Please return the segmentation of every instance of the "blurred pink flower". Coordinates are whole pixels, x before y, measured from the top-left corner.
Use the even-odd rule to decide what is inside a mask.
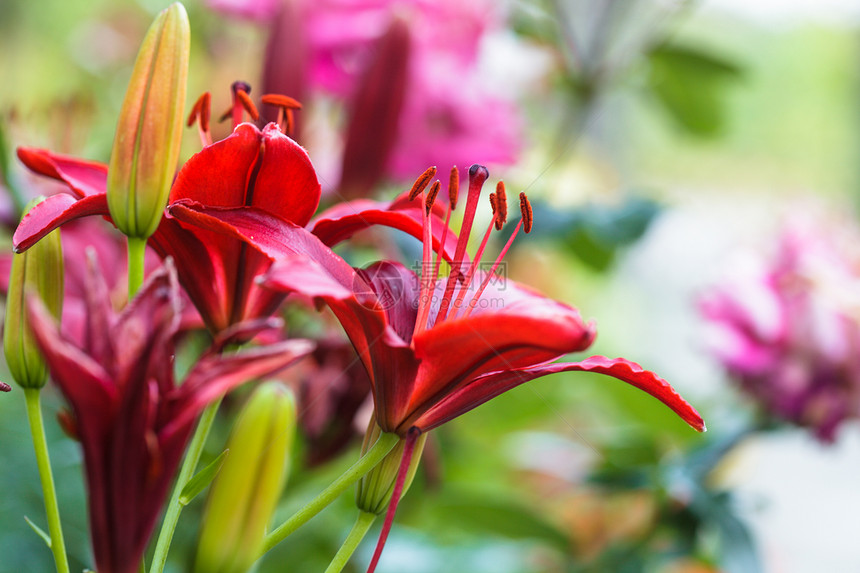
[[[821,441],[832,442],[842,421],[860,415],[860,255],[858,237],[841,237],[833,227],[821,228],[808,224],[788,226],[781,238],[776,256],[770,261],[756,260],[735,267],[731,278],[702,297],[699,307],[709,323],[709,345],[713,353],[747,393],[754,397],[766,412],[776,417],[811,429]]]
[[[467,166],[473,163],[508,164],[515,162],[521,143],[521,127],[516,107],[487,86],[480,74],[479,59],[481,45],[487,34],[502,29],[505,19],[499,4],[490,0],[283,0],[208,0],[210,7],[275,25],[281,7],[289,4],[290,13],[300,15],[308,64],[305,80],[309,87],[351,102],[357,93],[364,75],[376,55],[379,41],[395,21],[407,23],[409,39],[406,89],[397,129],[397,140],[387,161],[388,173],[397,178],[410,178],[430,164]]]

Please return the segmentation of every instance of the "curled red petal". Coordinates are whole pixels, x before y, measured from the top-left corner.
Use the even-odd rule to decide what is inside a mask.
[[[696,430],[702,432],[706,430],[704,421],[697,411],[675,391],[668,382],[656,374],[643,368],[637,363],[621,358],[612,359],[602,356],[594,356],[580,362],[570,363],[555,363],[535,367],[495,372],[475,379],[423,413],[416,413],[413,424],[426,431],[442,424],[521,384],[540,377],[560,372],[576,371],[593,372],[608,375],[628,383],[658,399],[675,412],[679,417]]]
[[[520,291],[518,302],[506,301],[503,309],[473,314],[466,318],[450,319],[418,333],[413,340],[416,357],[422,361],[419,374],[407,408],[412,412],[428,408],[477,377],[490,372],[512,370],[545,363],[572,352],[582,351],[590,346],[596,334],[593,324],[584,322],[577,309],[527,291]],[[512,282],[507,286],[511,290],[519,290]]]
[[[348,239],[358,232],[373,226],[387,226],[404,232],[419,240],[423,240],[423,215],[420,205],[392,208],[393,204],[389,204],[365,200],[359,200],[338,205],[324,212],[316,218],[311,230],[324,243],[329,246],[334,246]],[[434,251],[439,251],[445,224],[444,219],[437,217],[432,223],[433,240],[432,247]],[[449,231],[446,236],[443,257],[449,262],[453,259],[458,239],[456,234]],[[434,215],[439,214],[434,207]]]
[[[245,351],[232,355],[215,355],[207,357],[197,363],[184,382],[171,397],[173,410],[168,423],[162,431],[162,438],[176,432],[181,432],[184,426],[189,425],[206,405],[243,383],[268,376],[281,370],[312,351],[315,345],[309,340],[294,339]]]
[[[59,194],[47,198],[33,207],[23,218],[13,236],[13,245],[16,252],[25,251],[43,237],[61,225],[71,220],[92,215],[110,216],[105,194],[87,196],[79,200],[67,194]]]
[[[78,198],[88,196],[105,193],[107,176],[107,165],[99,162],[84,160],[60,154],[56,154],[43,149],[20,147],[17,151],[18,158],[30,169],[35,172],[66,183]]]

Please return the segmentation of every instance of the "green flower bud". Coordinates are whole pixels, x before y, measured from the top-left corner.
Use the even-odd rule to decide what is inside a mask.
[[[296,426],[296,405],[292,392],[280,383],[270,382],[259,386],[245,405],[234,426],[227,446],[229,451],[222,467],[212,484],[208,498],[199,541],[195,566],[196,573],[243,573],[249,570],[261,554],[267,526],[276,507],[288,474],[289,462]]]
[[[4,332],[4,354],[13,378],[22,388],[42,388],[47,379],[47,369],[30,327],[25,298],[30,293],[39,297],[50,313],[56,318],[60,318],[64,296],[63,259],[59,228],[43,238],[27,251],[13,255],[7,298]],[[27,211],[41,199],[28,204]]]
[[[181,3],[174,3],[159,14],[149,29],[140,48],[119,118],[109,166],[107,182],[107,198],[112,219],[118,228],[129,237],[147,238],[154,232],[160,222],[177,165],[181,141],[190,45],[190,31],[187,13]]]
[[[359,481],[356,493],[356,504],[360,510],[378,515],[384,512],[392,498],[397,476],[405,446],[405,438],[400,440],[381,462],[369,472]],[[414,478],[428,434],[423,432],[417,439],[408,470],[401,497],[407,492]],[[381,429],[372,419],[362,445],[362,456],[366,453],[381,435]]]

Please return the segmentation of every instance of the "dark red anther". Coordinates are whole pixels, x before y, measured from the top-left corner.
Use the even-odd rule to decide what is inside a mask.
[[[452,211],[456,209],[459,190],[459,171],[457,167],[453,166],[450,172],[448,188],[449,202]]]
[[[424,191],[432,179],[435,175],[437,170],[435,166],[429,168],[417,178],[412,187],[409,194],[409,199],[413,200]]]
[[[507,220],[507,207],[506,190],[503,181],[498,181],[496,189],[496,199],[497,215],[495,219],[495,226],[497,230],[501,230]]]
[[[529,233],[532,228],[533,218],[533,214],[532,207],[524,191],[519,194],[520,202],[520,208],[522,215],[523,227],[524,233]]]
[[[428,192],[425,202],[427,213],[429,215],[431,211],[433,205],[441,187],[441,183],[437,178],[433,183]]]
[[[492,210],[493,217],[494,221],[498,221],[498,217],[497,200],[496,193],[490,193],[489,198],[490,203]]]
[[[5,383],[1,382],[0,383],[0,391],[4,392],[8,392],[11,391],[11,386]]]

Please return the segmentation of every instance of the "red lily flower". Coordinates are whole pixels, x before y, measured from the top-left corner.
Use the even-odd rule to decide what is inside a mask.
[[[247,243],[183,223],[171,216],[173,206],[228,208],[256,207],[301,226],[308,223],[318,204],[321,187],[305,150],[280,132],[277,124],[270,124],[261,131],[251,124],[241,124],[225,139],[208,146],[191,158],[179,172],[171,189],[166,214],[149,243],[162,258],[169,256],[175,259],[180,281],[211,331],[217,333],[236,323],[267,316],[277,308],[285,295],[255,286],[254,278],[266,270],[272,261]],[[34,171],[66,182],[73,193],[51,196],[22,221],[13,238],[16,250],[24,250],[52,229],[71,219],[94,214],[108,216],[105,188],[106,166],[97,163],[78,160],[44,151],[24,148],[17,152],[22,161]]]
[[[381,262],[358,272],[336,259],[324,261],[290,257],[276,263],[264,278],[264,285],[284,291],[294,291],[324,300],[336,314],[370,374],[379,425],[383,430],[406,436],[411,428],[427,431],[526,381],[554,372],[567,371],[593,371],[619,378],[659,398],[694,428],[705,429],[701,417],[663,379],[630,361],[596,356],[581,362],[549,364],[563,355],[587,349],[595,337],[594,325],[584,323],[577,310],[510,281],[492,280],[495,267],[488,273],[479,270],[486,237],[473,262],[454,268],[448,280],[438,280],[438,265],[430,257],[430,242],[425,240],[424,279],[397,263]],[[462,261],[487,169],[473,165],[466,215],[454,259]],[[425,216],[425,238],[429,238],[430,218]]]
[[[88,317],[84,346],[76,345],[58,331],[53,319],[34,299],[30,304],[33,330],[51,372],[73,411],[75,432],[83,444],[92,540],[97,570],[101,573],[131,573],[138,570],[140,560],[191,432],[195,418],[206,404],[247,380],[269,375],[310,351],[311,344],[302,340],[288,341],[232,355],[207,354],[195,366],[181,385],[176,385],[173,374],[174,338],[180,323],[178,287],[171,262],[151,275],[138,296],[118,315],[113,314],[104,280],[93,270],[87,295]]]

